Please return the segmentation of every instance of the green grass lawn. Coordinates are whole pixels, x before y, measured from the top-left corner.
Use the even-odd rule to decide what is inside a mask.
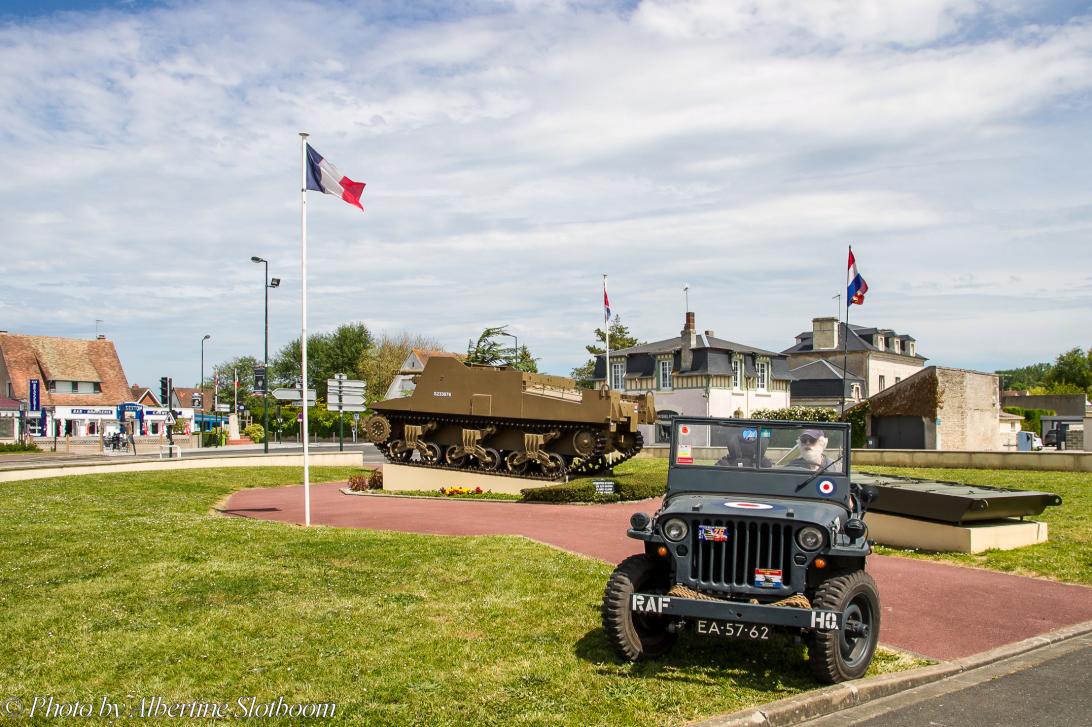
[[[237,488],[298,483],[299,468],[233,468],[70,477],[0,484],[0,697],[16,696],[29,706],[34,695],[138,704],[141,697],[232,702],[239,698],[338,703],[335,722],[358,724],[530,724],[583,725],[670,724],[768,701],[815,687],[803,662],[803,648],[783,639],[758,645],[687,639],[671,658],[642,665],[623,664],[610,655],[600,628],[598,607],[611,566],[514,537],[444,537],[290,525],[220,516],[209,509]],[[883,652],[873,665],[876,672],[906,668],[920,662]],[[314,467],[313,481],[343,480],[353,469]]]
[[[871,473],[950,481],[973,485],[980,485],[1056,493],[1064,499],[1062,506],[1046,508],[1042,515],[1035,518],[1048,524],[1048,542],[1008,551],[988,551],[978,554],[946,553],[932,553],[881,547],[877,551],[887,554],[938,560],[1008,572],[1092,585],[1092,473],[965,469],[923,469],[868,466],[865,470]]]

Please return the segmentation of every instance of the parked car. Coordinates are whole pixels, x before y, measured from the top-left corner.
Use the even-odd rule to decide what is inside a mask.
[[[1058,439],[1057,438],[1058,433],[1056,429],[1051,429],[1046,432],[1042,441],[1042,445],[1056,447]]]

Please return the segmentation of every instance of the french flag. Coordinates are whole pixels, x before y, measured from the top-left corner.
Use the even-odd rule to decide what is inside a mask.
[[[858,272],[851,246],[850,246],[848,260],[848,271],[847,306],[851,304],[863,304],[865,294],[868,290],[868,285]]]
[[[306,147],[307,157],[307,189],[321,192],[339,197],[348,203],[357,207],[363,211],[360,199],[366,183],[354,181],[344,176],[312,147],[308,143]]]

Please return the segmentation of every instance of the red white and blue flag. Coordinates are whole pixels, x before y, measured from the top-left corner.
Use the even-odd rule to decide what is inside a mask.
[[[365,187],[365,183],[354,181],[344,176],[330,163],[308,144],[306,148],[307,156],[307,182],[306,189],[321,192],[339,197],[348,203],[364,210],[360,201],[361,196]]]
[[[868,290],[868,285],[858,272],[851,246],[850,246],[848,260],[848,271],[847,306],[853,304],[863,304],[865,294]]]
[[[603,287],[604,314],[605,324],[608,325],[611,317],[611,311],[608,293],[607,290],[607,285],[606,276],[604,276]]]

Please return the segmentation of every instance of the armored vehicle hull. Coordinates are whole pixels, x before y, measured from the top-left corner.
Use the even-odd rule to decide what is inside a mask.
[[[365,424],[366,437],[378,447],[389,461],[417,466],[484,471],[534,479],[563,480],[570,474],[593,474],[604,471],[637,454],[644,444],[637,425],[655,423],[655,413],[651,394],[637,396],[602,390],[578,390],[570,379],[489,366],[469,366],[452,358],[431,358],[419,376],[413,395],[372,405],[374,413]]]

